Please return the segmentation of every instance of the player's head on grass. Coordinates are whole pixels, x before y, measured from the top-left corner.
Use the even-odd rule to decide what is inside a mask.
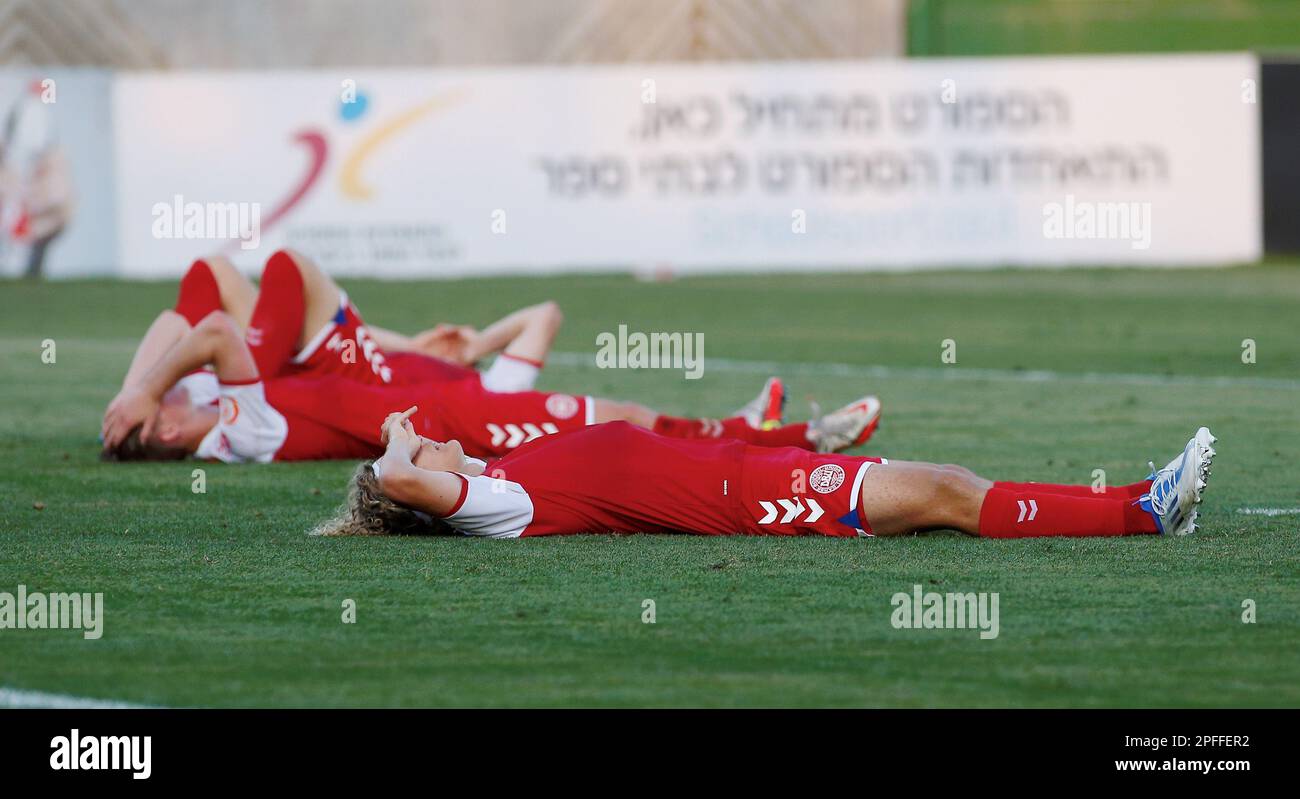
[[[108,461],[163,461],[184,459],[195,450],[198,444],[217,421],[219,411],[214,406],[197,406],[192,403],[188,391],[182,386],[176,386],[165,393],[146,436],[144,432],[146,424],[137,425],[116,446],[102,450],[101,459]]]
[[[454,532],[440,520],[398,504],[383,493],[372,460],[358,465],[349,482],[346,500],[333,517],[318,525],[310,534],[329,536],[362,535],[449,535]]]
[[[347,498],[334,517],[320,525],[312,533],[316,535],[429,535],[452,534],[452,530],[438,519],[400,504],[385,494],[380,483],[378,461],[367,461],[358,466],[349,482]],[[482,475],[484,463],[466,456],[458,440],[439,442],[420,436],[411,439],[418,442],[409,464],[419,469],[435,472],[452,472],[464,475]]]

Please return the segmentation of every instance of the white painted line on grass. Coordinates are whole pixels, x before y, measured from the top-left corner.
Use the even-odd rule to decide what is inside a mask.
[[[110,700],[101,700],[69,695],[24,690],[0,687],[0,708],[83,709],[140,709],[148,706]]]
[[[788,362],[705,357],[704,369],[761,375],[798,375],[885,379],[949,380],[993,381],[1031,383],[1072,382],[1098,384],[1161,386],[1179,385],[1201,387],[1300,390],[1300,379],[1211,376],[1188,376],[1155,374],[1090,372],[1074,373],[1049,370],[1023,370],[953,367],[904,367],[877,365],[860,365],[830,362]],[[596,368],[595,353],[553,352],[547,358],[548,363],[562,366]]]
[[[1244,515],[1257,515],[1270,517],[1294,515],[1300,515],[1300,508],[1238,508],[1236,513]]]

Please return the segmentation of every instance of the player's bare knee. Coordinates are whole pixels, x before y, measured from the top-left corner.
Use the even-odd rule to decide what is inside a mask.
[[[539,305],[545,318],[555,326],[557,327],[562,324],[564,317],[562,310],[559,304],[552,300],[548,300]]]
[[[546,330],[549,334],[554,335],[562,326],[564,319],[562,311],[558,303],[549,300],[534,306],[534,322]]]
[[[992,483],[967,469],[960,472],[948,470],[938,507],[942,512],[943,518],[935,521],[935,525],[952,528],[972,533],[978,529],[978,521],[983,498]]]
[[[215,279],[220,283],[223,279],[242,279],[243,275],[237,269],[229,259],[222,255],[210,255],[203,258],[202,262],[206,264],[212,273]]]
[[[916,471],[914,478],[917,484],[912,496],[913,504],[910,515],[915,519],[918,527],[937,527],[949,525],[963,510],[970,492],[969,479],[966,475],[939,465],[928,465]]]
[[[217,283],[223,298],[230,297],[241,299],[251,299],[256,292],[250,280],[240,271],[235,267],[233,263],[223,256],[213,256],[205,259]]]
[[[239,335],[239,328],[233,317],[222,309],[216,309],[207,314],[196,326],[196,330],[201,331],[204,335],[213,336]]]

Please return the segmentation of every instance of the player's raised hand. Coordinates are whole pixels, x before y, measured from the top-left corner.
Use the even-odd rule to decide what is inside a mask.
[[[456,328],[456,332],[460,346],[453,359],[458,363],[464,366],[473,366],[482,356],[480,342],[482,335],[480,331],[469,325],[461,325]]]
[[[142,441],[148,440],[156,422],[160,401],[150,393],[138,387],[125,388],[111,403],[106,411],[101,431],[103,435],[105,449],[114,449],[124,440],[137,425],[141,426],[140,436]]]
[[[122,404],[124,395],[128,393],[128,388],[124,386],[113,398],[106,407],[101,422],[101,429],[100,434],[102,439],[106,438],[109,428],[109,421],[116,408]]]
[[[433,328],[422,332],[412,338],[416,346],[422,353],[460,364],[465,365],[466,351],[469,343],[478,333],[471,326],[440,323]]]
[[[409,418],[418,411],[418,406],[412,406],[405,411],[390,413],[385,419],[381,426],[380,436],[381,444],[387,446],[394,437],[408,438],[414,438],[418,441],[418,436]]]

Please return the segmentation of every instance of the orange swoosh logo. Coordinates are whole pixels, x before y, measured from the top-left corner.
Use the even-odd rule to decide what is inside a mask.
[[[349,155],[342,168],[339,179],[340,189],[345,196],[357,200],[369,199],[373,192],[363,179],[361,174],[367,159],[389,139],[413,125],[432,112],[459,102],[464,97],[464,92],[459,91],[431,99],[406,111],[377,128],[358,143]]]

